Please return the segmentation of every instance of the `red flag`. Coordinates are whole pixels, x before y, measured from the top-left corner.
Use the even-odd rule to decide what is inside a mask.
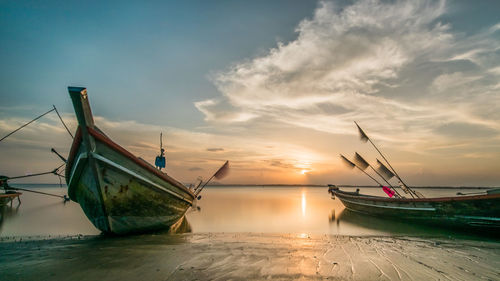
[[[396,191],[391,190],[389,187],[385,186],[382,187],[382,188],[385,193],[390,197],[392,198],[394,196],[395,192]]]

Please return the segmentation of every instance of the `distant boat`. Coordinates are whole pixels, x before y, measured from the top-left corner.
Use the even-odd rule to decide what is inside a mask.
[[[409,221],[463,227],[475,227],[500,229],[500,189],[487,190],[485,194],[479,195],[460,196],[433,198],[391,198],[359,194],[359,190],[352,192],[343,191],[338,187],[334,185],[329,185],[328,191],[332,196],[332,198],[338,198],[346,208],[352,211],[382,218],[393,219],[400,219]]]
[[[12,192],[8,191],[10,192],[0,193],[0,206],[4,206],[8,204],[10,202],[12,205],[12,201],[16,198],[17,198],[20,204],[20,201],[19,196],[23,193],[17,192]]]
[[[168,228],[181,219],[196,198],[195,194],[182,184],[154,167],[142,159],[135,156],[114,142],[95,126],[88,98],[86,89],[79,87],[69,87],[68,91],[72,100],[79,126],[72,145],[66,168],[66,177],[69,197],[74,201],[79,203],[86,215],[96,228],[106,233],[122,234]]]

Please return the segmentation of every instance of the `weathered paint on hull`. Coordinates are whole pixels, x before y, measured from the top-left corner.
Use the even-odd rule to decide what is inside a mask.
[[[69,190],[70,198],[79,203],[90,221],[99,229],[104,232],[110,232],[118,234],[123,234],[131,232],[140,232],[154,229],[167,228],[180,219],[191,205],[187,197],[183,200],[171,194],[152,185],[160,181],[142,172],[140,167],[135,167],[125,159],[121,159],[119,166],[131,172],[127,173],[112,164],[111,159],[121,158],[119,154],[110,150],[98,142],[97,147],[106,154],[107,158],[96,153],[89,156],[82,154],[75,166],[74,170],[80,170],[80,174],[74,174],[75,178],[70,181]],[[171,190],[175,188],[163,182],[162,187]],[[94,163],[97,176],[93,174],[92,162]],[[100,159],[106,159],[110,162],[105,162]],[[79,169],[80,164],[85,166]],[[93,158],[91,162],[89,158]]]
[[[438,224],[443,224],[466,227],[500,228],[500,196],[496,195],[488,196],[473,196],[469,199],[466,197],[448,198],[410,199],[402,200],[360,195],[356,195],[338,190],[333,190],[332,193],[335,197],[339,198],[346,208],[352,211],[375,216],[380,218],[401,219],[425,223]]]

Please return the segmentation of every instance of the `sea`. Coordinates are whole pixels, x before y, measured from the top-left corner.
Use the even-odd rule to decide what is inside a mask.
[[[162,281],[167,280],[500,280],[500,233],[465,232],[433,226],[418,225],[408,222],[361,215],[346,210],[338,199],[332,199],[325,186],[208,186],[201,194],[202,198],[191,208],[175,230],[123,236],[104,235],[90,223],[77,203],[59,198],[25,192],[21,196],[21,203],[17,202],[2,208],[0,214],[0,281],[33,280],[109,280],[113,281],[144,280]],[[459,192],[464,193],[481,192],[485,189],[422,188],[417,190],[427,197],[455,196]],[[16,185],[16,187],[63,196],[67,194],[66,186],[52,185]],[[361,193],[384,196],[383,189],[359,187]],[[354,191],[354,187],[345,189]]]
[[[466,233],[433,226],[416,225],[410,222],[396,221],[362,215],[347,211],[338,199],[332,199],[326,186],[208,186],[201,192],[202,198],[186,214],[187,231],[194,233],[215,233],[222,232],[237,233],[241,232],[262,233],[318,234],[368,236],[383,236],[400,235],[444,237],[482,237],[482,233]],[[100,231],[94,227],[86,217],[78,204],[72,201],[66,202],[62,199],[23,191],[20,204],[16,201],[2,209],[0,220],[0,236],[48,236],[81,235],[99,235]],[[456,196],[457,192],[470,193],[485,191],[483,189],[435,188],[422,188],[417,190],[427,197],[435,197]],[[59,195],[67,195],[66,186],[57,184],[21,184],[12,186],[26,189]],[[360,192],[364,194],[386,196],[381,188],[361,187]],[[343,190],[352,191],[358,188],[351,187]]]

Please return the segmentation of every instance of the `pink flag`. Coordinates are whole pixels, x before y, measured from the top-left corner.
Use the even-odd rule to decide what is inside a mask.
[[[389,187],[385,186],[382,187],[382,188],[385,193],[390,197],[392,198],[394,196],[395,192],[396,191],[391,190]]]

